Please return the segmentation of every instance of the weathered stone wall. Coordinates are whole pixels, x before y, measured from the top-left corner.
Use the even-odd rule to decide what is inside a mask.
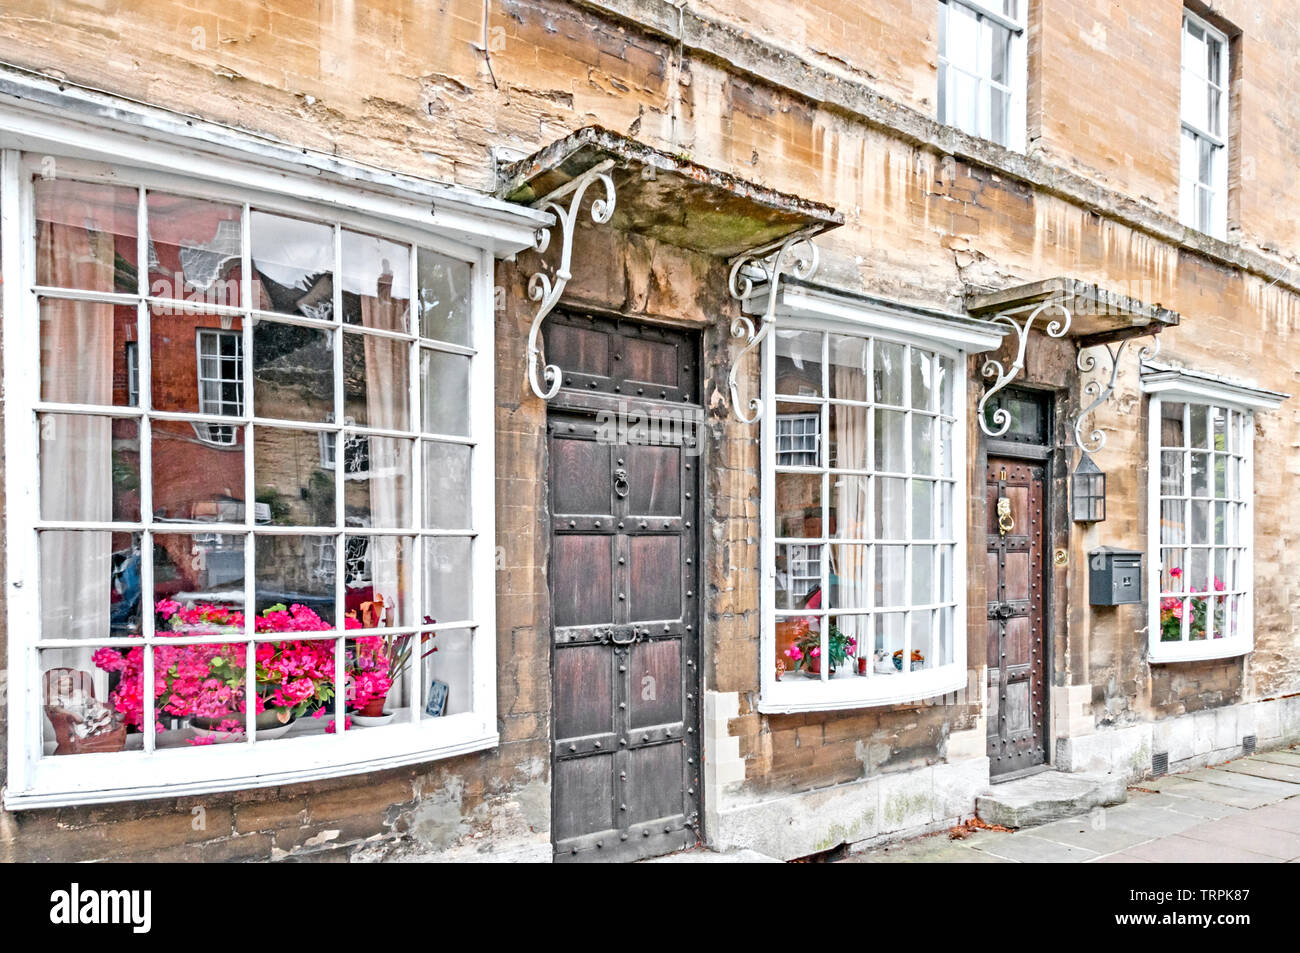
[[[844,4],[691,4],[509,0],[481,2],[392,0],[369,4],[245,2],[54,3],[18,0],[0,11],[0,60],[382,167],[488,190],[494,183],[493,148],[528,153],[585,124],[598,123],[674,153],[844,210],[848,224],[822,239],[825,280],[893,297],[958,310],[964,292],[1067,273],[1182,312],[1183,326],[1163,335],[1163,359],[1289,393],[1298,388],[1294,189],[1300,109],[1293,95],[1299,34],[1286,3],[1227,0],[1215,7],[1240,29],[1233,223],[1241,243],[1216,242],[1176,224],[1179,2],[1032,4],[1029,155],[1019,157],[932,123],[937,38],[930,0],[899,0],[848,11]],[[367,856],[511,845],[547,853],[550,787],[543,407],[523,385],[527,266],[499,265],[504,307],[497,313],[498,685],[502,746],[494,751],[358,779],[176,801],[0,815],[0,857],[166,855],[182,857]],[[742,697],[727,730],[738,740],[750,791],[797,791],[941,760],[951,732],[975,727],[979,707],[970,703],[766,718],[754,710],[758,678],[757,432],[727,416],[724,376],[733,351],[721,264],[606,233],[583,231],[569,301],[704,329],[709,371],[706,687]],[[1101,543],[1145,549],[1145,423],[1131,354],[1113,398],[1095,417],[1111,441],[1097,459],[1110,478],[1107,522],[1068,537],[1070,564],[1054,578],[1069,589],[1054,618],[1054,684],[1088,686],[1091,720],[1114,726],[1300,690],[1295,631],[1300,594],[1285,555],[1296,548],[1300,501],[1288,488],[1300,468],[1300,402],[1256,420],[1256,651],[1244,660],[1148,666],[1142,607],[1093,612],[1086,604],[1084,552]],[[973,666],[983,657],[982,481],[973,416],[967,638]],[[1071,354],[1033,340],[1028,379],[1060,389],[1062,406],[1079,406]],[[977,359],[970,364],[972,408],[980,390]],[[193,807],[206,808],[207,829],[193,830]]]

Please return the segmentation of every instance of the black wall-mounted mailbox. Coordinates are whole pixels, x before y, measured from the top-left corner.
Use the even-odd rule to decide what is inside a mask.
[[[1138,603],[1142,601],[1142,556],[1141,552],[1109,547],[1102,547],[1089,553],[1090,604],[1095,605],[1116,605]]]

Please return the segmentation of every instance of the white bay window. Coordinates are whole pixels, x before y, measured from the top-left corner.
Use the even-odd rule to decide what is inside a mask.
[[[540,216],[453,192],[439,197],[454,228],[429,226],[428,200],[390,187],[375,192],[309,169],[299,178],[224,130],[223,156],[191,161],[208,175],[191,179],[168,172],[176,159],[118,129],[87,130],[0,104],[5,338],[9,674],[9,806],[34,806],[192,793],[331,776],[447,756],[496,744],[491,267],[494,253],[529,245]]]
[[[847,309],[842,295],[816,292],[793,284],[783,288],[783,315],[763,345],[765,412],[763,420],[764,625],[761,710],[772,711],[828,709],[916,700],[955,690],[966,685],[966,392],[965,349],[982,350],[999,342],[995,332],[929,313],[891,313],[852,299]],[[806,457],[789,455],[780,422],[796,418],[818,420],[817,432],[825,435]]]
[[[1149,658],[1153,663],[1228,657],[1245,654],[1253,648],[1253,440],[1255,411],[1276,409],[1284,395],[1221,381],[1207,375],[1146,364],[1142,377],[1143,388],[1149,395],[1149,614]]]

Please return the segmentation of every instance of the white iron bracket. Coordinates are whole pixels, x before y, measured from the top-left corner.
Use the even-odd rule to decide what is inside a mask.
[[[542,400],[551,400],[561,387],[561,370],[554,364],[543,365],[539,341],[542,322],[558,302],[571,276],[571,252],[578,215],[587,189],[597,181],[604,187],[605,195],[592,200],[590,211],[593,222],[603,225],[612,218],[616,200],[613,180],[609,173],[614,164],[614,159],[606,159],[534,203],[531,207],[553,212],[561,234],[562,244],[561,258],[553,280],[541,270],[531,276],[528,283],[529,299],[540,302],[530,328],[527,352],[527,377],[530,388]],[[536,250],[544,254],[550,243],[551,229],[538,230]],[[543,385],[538,376],[539,366],[542,370]],[[567,207],[562,203],[568,198]]]
[[[984,394],[980,400],[977,411],[980,428],[987,437],[995,438],[1003,436],[1010,428],[1011,420],[1009,412],[1004,408],[997,408],[992,415],[995,426],[989,424],[985,408],[991,398],[1009,385],[1024,370],[1026,350],[1032,326],[1041,314],[1050,309],[1055,309],[1061,313],[1063,320],[1051,320],[1044,329],[1048,337],[1061,338],[1068,332],[1072,319],[1072,313],[1060,300],[1053,298],[1045,301],[1035,307],[1024,320],[1023,324],[1017,322],[1011,313],[1002,313],[991,318],[989,322],[1010,327],[1016,332],[1018,339],[1017,357],[1008,369],[1001,362],[992,358],[986,359],[982,369],[983,376],[987,378],[996,377],[996,381]]]
[[[752,396],[747,403],[752,415],[747,417],[741,409],[737,376],[741,363],[747,354],[759,346],[769,333],[775,318],[781,280],[787,273],[799,279],[809,279],[816,270],[819,262],[819,250],[809,234],[801,232],[782,240],[744,253],[732,261],[728,282],[730,295],[742,304],[754,297],[755,282],[760,283],[766,291],[766,306],[757,324],[743,313],[734,319],[731,326],[731,336],[746,339],[745,345],[735,357],[727,374],[731,404],[737,419],[746,424],[751,424],[762,418],[763,400]]]
[[[1095,453],[1103,447],[1107,437],[1100,429],[1092,429],[1086,443],[1083,434],[1084,418],[1091,414],[1110,398],[1115,388],[1120,360],[1131,339],[1125,339],[1115,344],[1107,343],[1102,345],[1112,360],[1109,381],[1103,386],[1099,380],[1092,380],[1085,385],[1084,394],[1094,398],[1076,417],[1073,428],[1076,445],[1086,453]],[[1097,358],[1085,348],[1079,351],[1076,361],[1079,370],[1086,373],[1095,370]],[[1151,343],[1139,349],[1139,363],[1153,359],[1159,351],[1159,338],[1153,334]]]

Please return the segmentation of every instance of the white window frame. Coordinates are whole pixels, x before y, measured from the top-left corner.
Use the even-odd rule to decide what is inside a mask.
[[[939,122],[1021,153],[1025,152],[1027,139],[1027,31],[1025,14],[1029,0],[1017,0],[1016,17],[1009,17],[1001,11],[1001,4],[975,0],[938,0],[938,17],[945,18],[939,25],[939,35],[945,42],[951,35],[946,20],[953,6],[959,6],[976,15],[977,27],[986,22],[1009,32],[1008,65],[1010,83],[1006,84],[996,83],[988,73],[983,44],[975,51],[979,65],[975,74],[952,63],[944,42],[939,42],[937,54],[939,84],[936,88],[936,115]],[[943,88],[945,70],[955,70],[977,82],[979,93],[977,107],[980,113],[975,128],[969,128],[956,122],[949,113],[952,108],[951,98]],[[991,115],[984,115],[985,92],[991,85],[1009,94],[1007,122],[1007,141],[1000,142],[991,136]]]
[[[1155,664],[1242,656],[1253,650],[1254,465],[1253,442],[1255,412],[1276,410],[1288,395],[1232,382],[1203,373],[1149,363],[1142,366],[1141,389],[1148,397],[1148,470],[1146,592],[1148,603],[1148,661]],[[1240,493],[1245,515],[1240,522],[1236,544],[1244,553],[1239,567],[1237,634],[1227,638],[1161,642],[1160,613],[1162,565],[1161,548],[1161,488],[1162,466],[1161,414],[1164,401],[1223,407],[1243,415],[1240,484]]]
[[[776,462],[776,334],[770,333],[764,340],[761,356],[762,389],[765,409],[760,426],[761,482],[760,530],[762,569],[760,592],[761,626],[759,711],[771,713],[848,709],[918,701],[969,687],[967,651],[967,514],[969,503],[967,482],[967,355],[1000,347],[1003,331],[987,323],[788,281],[782,285],[776,311],[778,328],[867,336],[882,341],[914,346],[953,361],[953,418],[952,454],[953,478],[952,525],[953,661],[944,666],[877,677],[850,674],[816,681],[790,672],[776,679]],[[829,405],[823,397],[790,396],[791,401],[819,403],[824,415]],[[824,584],[830,561],[823,556],[821,564]],[[761,297],[751,306],[756,310],[764,305]],[[872,606],[854,612],[874,613]],[[911,646],[909,630],[904,648]]]
[[[0,95],[0,261],[3,265],[6,487],[5,522],[8,653],[8,773],[3,805],[15,809],[179,796],[315,780],[434,760],[493,747],[498,743],[496,694],[493,259],[534,246],[536,229],[551,222],[544,213],[261,140],[229,129],[35,77],[7,77]],[[25,155],[38,157],[37,169],[70,173],[81,159],[92,163],[79,178],[94,180],[93,163],[117,184],[146,185],[191,196],[238,202],[378,233],[471,263],[474,348],[462,348],[473,358],[468,409],[475,448],[470,493],[472,531],[447,534],[478,537],[473,558],[472,710],[369,731],[210,746],[199,752],[157,748],[114,754],[44,757],[38,642],[40,623],[38,560],[39,466],[32,448],[34,414],[40,405],[39,348],[34,252],[33,166]],[[414,526],[421,526],[421,453],[412,453]],[[144,418],[141,408],[113,407],[112,416]],[[423,704],[422,677],[417,666],[412,704]],[[143,560],[142,591],[151,590],[150,560]],[[148,349],[140,348],[141,380],[149,371]],[[422,580],[417,545],[411,578]],[[422,628],[455,629],[460,619]],[[246,508],[251,531],[257,507]],[[412,381],[419,377],[413,354]]]
[[[199,412],[205,415],[242,417],[244,413],[244,400],[242,370],[244,357],[243,346],[243,335],[237,331],[199,327],[196,331],[195,342],[197,363],[196,367]],[[204,341],[217,341],[216,359],[219,368],[224,367],[226,360],[221,354],[220,346],[223,339],[232,339],[237,342],[237,366],[242,376],[235,382],[239,387],[239,398],[228,408],[228,402],[221,398],[211,401],[204,399],[204,383],[216,383],[219,387],[229,381],[225,378],[205,378],[204,373]],[[209,422],[193,424],[197,437],[205,443],[219,447],[234,447],[238,442],[237,426]]]
[[[778,414],[776,432],[778,465],[801,465],[799,460],[810,454],[816,459],[820,448],[820,415],[815,413]],[[811,430],[807,428],[811,423]]]
[[[1227,230],[1228,172],[1230,148],[1230,40],[1228,35],[1191,11],[1184,9],[1180,38],[1180,113],[1179,152],[1180,200],[1179,216],[1182,224],[1218,238],[1225,238]],[[1216,87],[1219,91],[1218,134],[1193,122],[1187,114],[1182,92],[1190,70],[1184,54],[1189,26],[1194,26],[1219,44],[1219,72],[1222,82]],[[1200,145],[1207,142],[1212,149],[1211,183],[1201,183],[1199,165]],[[1211,198],[1210,222],[1202,222],[1199,215],[1200,195],[1203,191],[1209,193]],[[1193,153],[1190,171],[1183,160],[1183,139],[1192,139]],[[1209,78],[1198,75],[1199,93],[1203,98],[1214,84]]]

